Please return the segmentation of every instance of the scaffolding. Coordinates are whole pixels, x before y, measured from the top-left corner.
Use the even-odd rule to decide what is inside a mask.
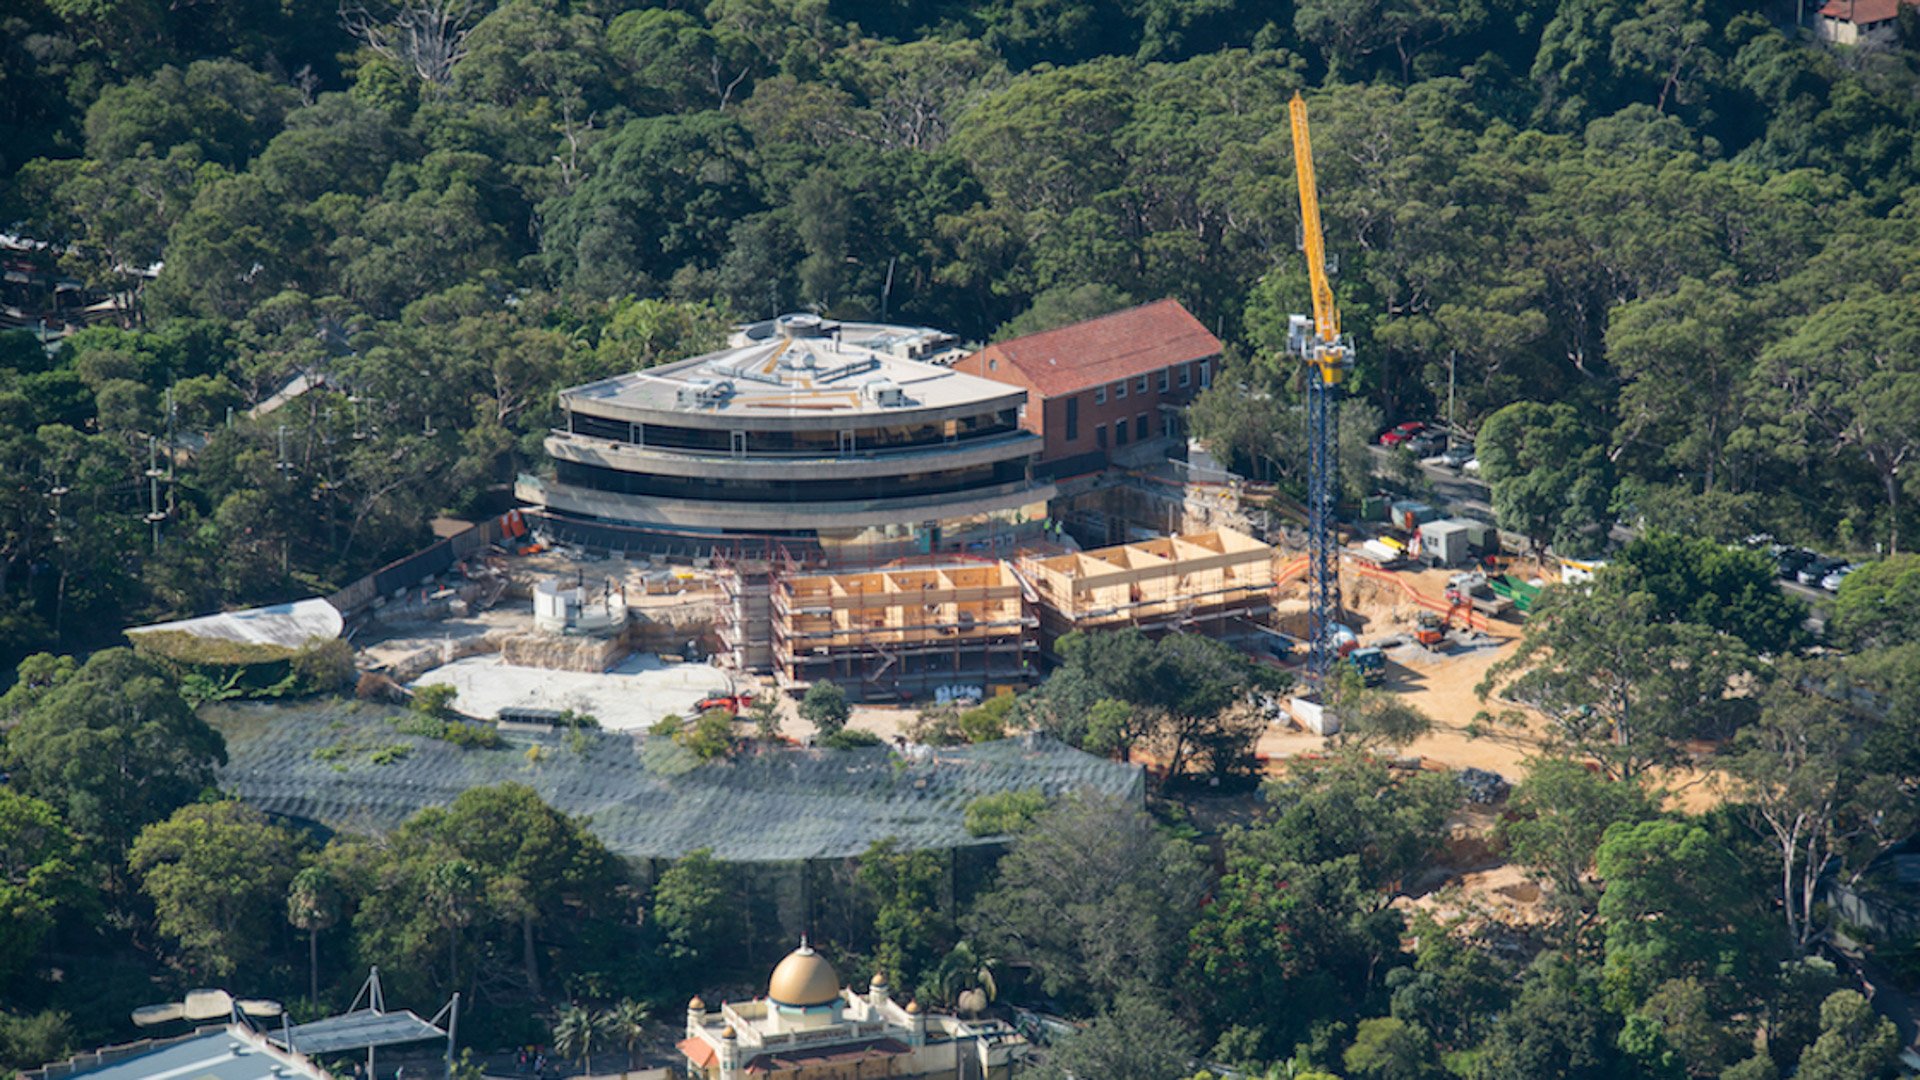
[[[997,561],[964,561],[917,567],[841,573],[773,574],[771,595],[773,668],[780,687],[797,692],[821,680],[833,680],[859,701],[906,700],[922,697],[983,697],[1033,680],[1038,646],[1034,590],[1009,563]]]
[[[1278,555],[1268,544],[1238,531],[1221,529],[1142,541],[1047,558],[1021,560],[1018,568],[1038,593],[1043,634],[1049,649],[1056,638],[1074,630],[1115,629],[1132,626],[1154,635],[1174,631],[1195,632],[1230,640],[1252,636],[1272,613]]]
[[[767,672],[773,663],[769,631],[771,599],[776,563],[774,558],[750,558],[716,548],[711,555],[713,577],[721,592],[721,602],[716,606],[715,631],[722,647],[717,654],[723,668],[740,675]]]

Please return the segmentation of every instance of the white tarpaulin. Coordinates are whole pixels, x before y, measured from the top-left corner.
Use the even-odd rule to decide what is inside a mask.
[[[125,632],[129,635],[165,631],[184,632],[198,637],[297,648],[313,638],[330,639],[339,637],[344,625],[342,614],[325,599],[312,598],[289,603],[214,614],[196,618],[129,628]]]

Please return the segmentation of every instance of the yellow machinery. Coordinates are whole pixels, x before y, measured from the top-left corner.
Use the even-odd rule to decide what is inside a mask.
[[[1338,312],[1328,277],[1306,103],[1297,91],[1289,107],[1301,212],[1302,237],[1313,301],[1313,316],[1294,315],[1289,318],[1289,348],[1307,364],[1307,398],[1309,417],[1308,521],[1309,541],[1309,679],[1319,686],[1337,658],[1335,636],[1341,610],[1335,511],[1338,492],[1338,393],[1352,361],[1351,341],[1341,334]]]

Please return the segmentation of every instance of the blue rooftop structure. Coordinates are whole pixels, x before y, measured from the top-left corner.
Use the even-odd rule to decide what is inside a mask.
[[[242,1025],[235,1024],[201,1030],[174,1040],[141,1043],[95,1051],[36,1071],[22,1073],[23,1080],[265,1080],[330,1080],[329,1074],[300,1054],[291,1054],[270,1044],[265,1038]]]

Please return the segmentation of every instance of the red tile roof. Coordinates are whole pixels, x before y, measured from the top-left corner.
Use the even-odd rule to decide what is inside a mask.
[[[1875,23],[1895,18],[1901,6],[1913,6],[1914,0],[1830,0],[1820,12],[1822,17],[1858,24]]]
[[[1051,330],[989,345],[978,354],[999,359],[1021,372],[1041,398],[1054,397],[1153,372],[1172,365],[1219,356],[1222,346],[1218,339],[1175,299],[1166,299]],[[982,366],[974,371],[991,379],[997,376]]]
[[[718,1057],[714,1048],[704,1040],[690,1035],[676,1045],[692,1064],[703,1070],[709,1067]]]

